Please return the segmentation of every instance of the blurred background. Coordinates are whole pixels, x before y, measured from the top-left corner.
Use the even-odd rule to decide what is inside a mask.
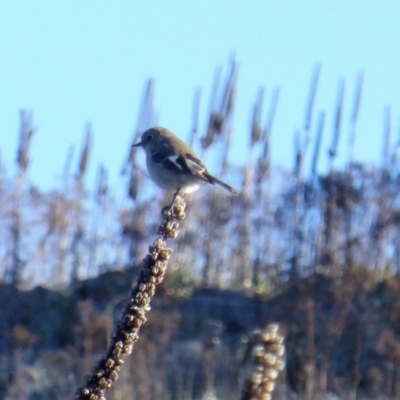
[[[126,371],[110,398],[172,399],[233,398],[240,393],[240,374],[250,331],[273,321],[281,323],[287,339],[287,368],[275,398],[396,398],[400,395],[399,280],[400,260],[399,148],[400,144],[400,54],[396,49],[400,3],[364,1],[326,3],[314,1],[190,2],[116,2],[104,5],[93,1],[27,2],[0,3],[0,296],[6,306],[0,328],[0,398],[56,399],[71,395],[107,345],[108,338],[149,244],[153,241],[161,207],[169,202],[172,195],[161,191],[148,179],[142,152],[130,149],[144,130],[155,125],[165,126],[191,145],[212,172],[242,192],[235,198],[210,186],[188,199],[188,216],[174,245],[175,254],[146,328]],[[138,375],[137,360],[143,363]]]

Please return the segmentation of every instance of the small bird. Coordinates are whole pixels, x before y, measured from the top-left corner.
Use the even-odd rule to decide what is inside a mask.
[[[186,144],[167,129],[162,127],[154,127],[144,132],[139,143],[133,145],[133,147],[143,147],[146,154],[146,162],[148,171],[153,181],[161,188],[178,193],[192,193],[196,191],[202,183],[217,184],[221,186],[232,193],[237,194],[235,189],[210,174],[202,162]]]

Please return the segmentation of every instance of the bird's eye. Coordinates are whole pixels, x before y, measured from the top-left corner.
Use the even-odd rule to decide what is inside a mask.
[[[147,141],[151,141],[153,139],[153,135],[149,134],[147,137]]]

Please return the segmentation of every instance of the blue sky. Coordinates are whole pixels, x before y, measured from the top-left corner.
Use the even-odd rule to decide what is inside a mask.
[[[238,91],[233,124],[235,139],[231,158],[240,163],[246,163],[250,110],[260,86],[266,87],[266,101],[274,87],[280,87],[280,98],[272,136],[272,158],[275,163],[291,166],[293,158],[293,132],[302,127],[311,75],[315,64],[320,62],[322,66],[315,110],[327,110],[327,134],[322,149],[326,150],[329,145],[338,80],[346,79],[344,126],[344,135],[347,131],[357,73],[364,70],[364,87],[355,150],[357,159],[369,162],[379,162],[381,154],[384,106],[391,105],[394,143],[399,132],[400,96],[400,52],[398,44],[400,36],[400,2],[388,0],[384,2],[366,0],[306,1],[285,0],[277,1],[256,0],[248,1],[223,0],[215,1],[123,1],[103,2],[91,0],[79,1],[15,1],[0,2],[0,145],[1,157],[9,171],[13,172],[18,133],[18,112],[23,108],[32,110],[38,130],[32,142],[30,179],[42,188],[50,188],[58,184],[69,145],[80,148],[85,124],[91,121],[94,134],[94,144],[88,183],[94,180],[97,165],[103,161],[110,170],[111,185],[116,184],[136,123],[144,83],[149,78],[155,78],[155,105],[158,111],[159,122],[185,139],[190,131],[193,93],[197,87],[202,89],[200,122],[201,134],[205,127],[210,90],[216,66],[227,67],[230,55],[234,53],[239,64]],[[341,141],[341,147],[345,149],[347,141],[345,136]],[[327,163],[322,158],[321,169]]]

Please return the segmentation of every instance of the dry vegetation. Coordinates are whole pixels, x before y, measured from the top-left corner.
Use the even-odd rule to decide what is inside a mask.
[[[279,89],[273,90],[266,113],[264,89],[257,93],[249,132],[250,160],[245,167],[229,164],[228,153],[234,139],[232,123],[235,102],[237,66],[233,60],[223,86],[218,71],[214,82],[206,132],[198,132],[200,92],[195,92],[191,142],[206,160],[219,160],[209,169],[241,189],[240,197],[224,196],[218,191],[205,189],[188,200],[188,216],[174,245],[172,263],[163,285],[159,288],[138,344],[119,372],[119,379],[106,396],[110,399],[244,399],[267,399],[273,387],[276,399],[372,398],[393,399],[400,397],[400,230],[398,145],[391,145],[390,108],[384,111],[382,166],[372,168],[354,160],[353,153],[363,82],[362,74],[357,80],[351,113],[348,161],[340,170],[335,165],[342,128],[344,82],[339,82],[331,144],[328,155],[328,172],[322,176],[318,171],[322,137],[327,134],[325,110],[315,114],[314,101],[318,87],[319,67],[314,70],[302,129],[296,132],[294,170],[279,170],[270,164],[270,141],[275,113],[279,103]],[[101,370],[110,358],[97,362],[107,349],[115,324],[126,305],[130,288],[141,273],[141,263],[149,244],[153,242],[160,211],[171,198],[149,191],[141,156],[130,150],[122,169],[127,183],[126,198],[116,199],[110,192],[106,166],[100,166],[95,190],[89,192],[85,179],[93,137],[90,126],[86,128],[77,172],[71,173],[68,155],[61,188],[44,193],[27,180],[30,144],[35,134],[33,115],[25,110],[20,115],[21,123],[16,175],[12,176],[0,164],[0,263],[2,316],[0,320],[0,399],[71,399],[96,364]],[[132,142],[154,122],[152,81],[145,88],[139,119]],[[271,350],[283,355],[281,333],[286,339],[286,371],[278,377],[284,363]],[[259,372],[249,372],[249,363]]]

